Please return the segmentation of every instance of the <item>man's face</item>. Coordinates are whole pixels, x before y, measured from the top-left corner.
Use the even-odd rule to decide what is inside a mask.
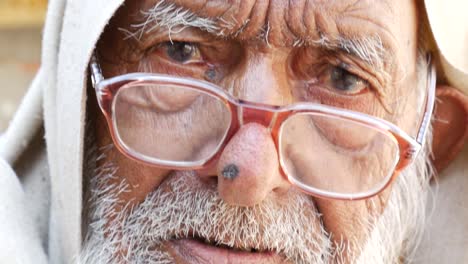
[[[308,97],[317,102],[366,113],[388,120],[413,135],[419,122],[420,77],[417,70],[417,10],[414,2],[406,0],[388,1],[237,1],[164,1],[127,1],[111,21],[97,47],[105,78],[132,72],[151,72],[194,78],[214,83],[239,99],[273,105],[287,105]],[[164,263],[276,263],[291,262],[304,263],[357,258],[368,246],[371,232],[377,228],[380,215],[384,213],[391,196],[405,195],[390,188],[370,199],[350,202],[316,198],[303,194],[290,184],[281,172],[276,147],[266,127],[252,122],[241,126],[222,151],[217,161],[207,168],[193,171],[169,170],[146,165],[129,159],[114,148],[101,149],[112,143],[103,114],[98,116],[96,124],[97,144],[105,155],[98,159],[99,171],[88,188],[100,195],[92,195],[92,218],[103,217],[101,240],[113,240],[116,249],[107,249],[113,257],[146,263],[150,259]],[[332,98],[321,92],[301,93],[312,84],[345,90],[344,94]],[[417,182],[417,168],[411,168],[405,176]],[[235,177],[226,179],[226,170],[235,166]],[[160,148],[172,149],[174,142],[163,142]],[[94,224],[88,235],[93,238],[98,232]],[[402,209],[398,203],[391,206],[397,212]],[[170,102],[179,98],[164,98]]]

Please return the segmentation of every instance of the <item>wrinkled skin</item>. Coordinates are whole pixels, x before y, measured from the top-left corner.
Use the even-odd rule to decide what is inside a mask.
[[[276,0],[266,1],[208,1],[178,0],[174,2],[204,17],[221,17],[226,21],[250,21],[240,34],[233,35],[243,23],[224,30],[228,38],[221,39],[195,29],[186,29],[171,36],[174,41],[197,42],[203,55],[201,66],[188,64],[182,65],[171,60],[166,51],[156,44],[169,41],[166,28],[144,35],[139,42],[132,38],[125,39],[125,34],[119,28],[131,30],[131,25],[141,22],[140,11],[154,6],[155,0],[127,1],[112,20],[98,46],[104,76],[109,77],[141,70],[141,61],[151,61],[152,71],[193,77],[210,81],[222,87],[234,87],[232,94],[246,100],[276,105],[284,105],[295,101],[291,88],[310,78],[309,71],[314,73],[314,68],[338,59],[359,68],[359,77],[367,80],[379,95],[378,100],[354,99],[341,101],[345,107],[366,112],[370,109],[368,104],[383,103],[374,114],[393,122],[412,135],[416,132],[416,120],[420,118],[413,107],[404,106],[418,105],[415,93],[417,81],[416,71],[417,51],[417,10],[414,2],[403,0],[381,1],[282,1]],[[261,203],[267,197],[280,201],[283,195],[293,187],[280,172],[277,152],[271,137],[262,126],[249,124],[241,128],[228,144],[212,167],[197,171],[200,181],[217,181],[218,192],[225,202],[232,205],[249,206]],[[364,220],[384,210],[391,187],[370,200],[348,202],[311,197],[323,217],[322,222],[334,241],[338,242],[342,239],[364,241],[366,236]],[[351,55],[338,52],[326,52],[317,47],[297,48],[292,46],[296,38],[319,39],[322,33],[332,36],[341,35],[347,37],[373,35],[379,35],[388,53],[383,68],[385,74]],[[145,165],[129,159],[113,148],[107,159],[117,161],[121,173],[134,188],[129,192],[121,195],[122,200],[137,204],[160,185],[171,171]],[[96,133],[99,145],[103,146],[112,142],[103,114],[98,116]],[[225,180],[220,173],[227,164],[239,165],[240,175],[234,180]],[[269,24],[268,43],[257,37],[265,28]],[[210,67],[215,67],[215,76],[205,74]],[[398,109],[393,105],[397,100],[406,103]]]

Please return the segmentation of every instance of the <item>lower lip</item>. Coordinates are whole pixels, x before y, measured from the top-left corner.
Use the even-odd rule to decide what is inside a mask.
[[[167,242],[167,244],[170,254],[176,259],[175,263],[212,263],[221,264],[225,263],[234,264],[254,264],[270,263],[268,264],[277,263],[284,263],[281,257],[273,252],[258,252],[254,253],[238,251],[212,246],[193,239],[182,239],[180,240],[174,240]]]

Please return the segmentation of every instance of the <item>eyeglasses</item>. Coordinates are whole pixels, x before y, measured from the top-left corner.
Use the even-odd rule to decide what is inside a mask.
[[[316,103],[296,103],[285,106],[275,106],[245,101],[235,98],[218,86],[207,82],[189,78],[182,78],[161,74],[131,73],[104,80],[97,58],[94,54],[90,66],[92,82],[96,92],[99,105],[106,119],[115,145],[123,154],[135,160],[151,165],[169,169],[200,169],[214,163],[229,140],[243,124],[253,122],[261,124],[270,130],[279,156],[281,173],[295,186],[306,193],[318,197],[345,200],[365,199],[377,194],[394,181],[399,173],[415,159],[424,143],[433,109],[435,97],[435,69],[428,54],[427,96],[424,115],[415,140],[391,122],[367,114]]]

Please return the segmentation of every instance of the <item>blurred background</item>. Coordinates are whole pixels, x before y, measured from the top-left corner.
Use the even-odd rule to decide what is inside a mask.
[[[39,67],[40,60],[41,40],[41,35],[47,4],[47,0],[0,0],[0,134],[5,130],[20,101]]]

